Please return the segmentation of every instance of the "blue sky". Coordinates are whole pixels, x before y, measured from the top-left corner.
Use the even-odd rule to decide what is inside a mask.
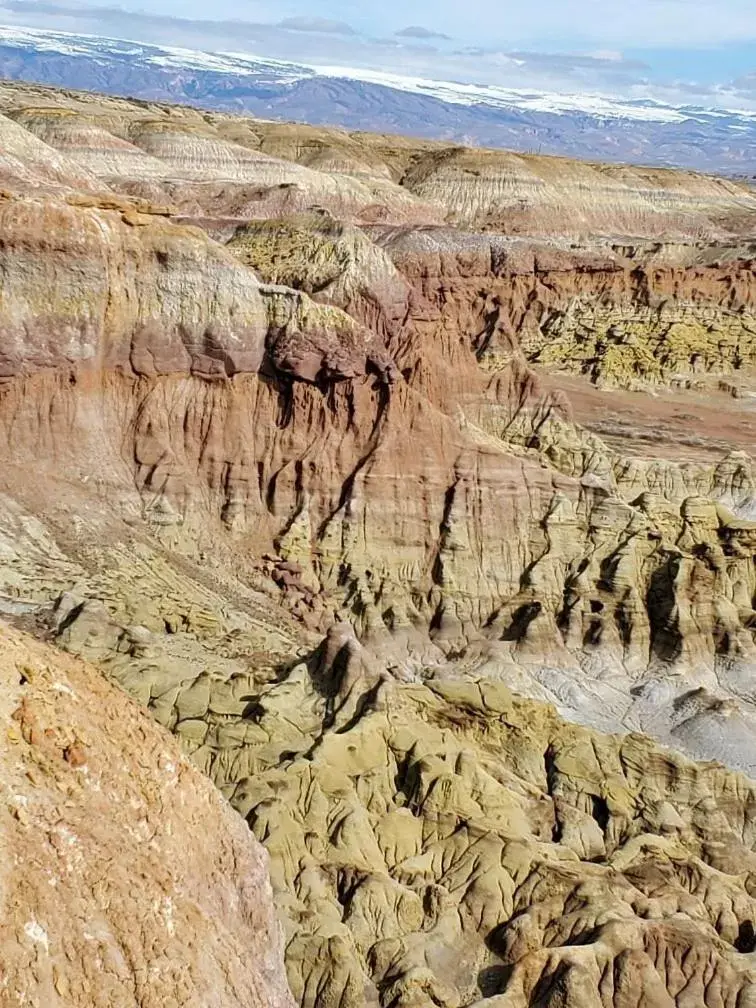
[[[209,6],[206,0],[0,0],[0,22],[115,36],[211,50],[231,49],[304,62],[362,66],[411,74],[516,87],[587,91],[636,97],[656,97],[679,104],[715,105],[756,111],[756,0],[538,0],[538,4],[514,0],[374,0],[359,4],[345,0],[216,0]],[[408,25],[423,31],[399,35]]]
[[[535,5],[516,0],[388,0],[358,4],[347,0],[285,0],[276,3],[215,0],[212,16],[237,17],[247,20],[275,20],[294,15],[308,15],[341,20],[371,34],[389,33],[410,24],[427,26],[467,42],[554,49],[569,51],[586,47],[648,49],[690,51],[696,48],[756,41],[756,7],[753,0],[578,0],[541,0]],[[143,10],[169,12],[178,16],[207,16],[207,4],[201,0],[142,0]]]

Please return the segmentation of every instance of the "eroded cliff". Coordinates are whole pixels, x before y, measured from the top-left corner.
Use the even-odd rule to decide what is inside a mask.
[[[288,126],[15,86],[0,89],[15,161],[0,165],[1,367],[0,611],[102,669],[168,726],[269,848],[293,994],[308,1008],[459,1006],[747,1007],[753,998],[752,786],[745,776],[659,748],[659,742],[755,775],[756,518],[751,416],[754,379],[753,196],[743,187],[700,176],[578,164]]]

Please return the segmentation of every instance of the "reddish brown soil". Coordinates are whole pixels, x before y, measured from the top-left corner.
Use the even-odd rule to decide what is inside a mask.
[[[544,378],[550,386],[566,393],[573,407],[574,419],[599,435],[610,445],[626,454],[661,457],[682,461],[715,461],[728,451],[739,450],[753,454],[756,448],[756,382],[742,378],[731,383],[741,391],[737,398],[729,391],[721,389],[717,380],[711,380],[708,387],[675,391],[665,390],[659,393],[604,390],[595,387],[586,378],[552,374]]]

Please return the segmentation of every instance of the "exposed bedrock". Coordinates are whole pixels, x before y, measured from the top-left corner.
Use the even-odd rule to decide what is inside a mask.
[[[0,207],[4,232],[4,383],[0,394],[10,490],[26,458],[35,457],[42,471],[82,481],[116,509],[136,510],[167,543],[196,555],[199,541],[217,539],[211,551],[253,558],[270,551],[294,566],[326,622],[339,609],[375,647],[416,673],[423,663],[465,653],[484,662],[491,643],[498,647],[491,675],[523,675],[521,686],[610,727],[644,725],[654,707],[636,677],[661,676],[662,736],[680,728],[673,706],[685,690],[715,687],[715,698],[701,707],[707,726],[688,741],[696,754],[723,754],[716,688],[750,702],[748,680],[754,661],[754,480],[750,457],[737,451],[716,462],[684,463],[624,455],[572,422],[567,400],[531,371],[524,350],[528,325],[534,326],[533,289],[565,291],[612,280],[632,307],[632,286],[615,258],[596,275],[573,267],[561,252],[547,277],[538,250],[519,249],[496,264],[492,250],[409,256],[373,245],[361,232],[324,214],[294,218],[280,227],[248,224],[224,250],[198,230],[90,198],[60,204],[9,198]],[[261,283],[250,263],[266,278],[302,288]],[[683,677],[670,687],[670,671]]]
[[[149,885],[152,849],[129,832],[133,788],[145,780],[165,861],[193,880],[198,849],[223,912],[193,947],[176,901],[175,936],[150,913],[136,926],[160,962],[188,962],[184,980],[231,992],[219,1005],[256,1004],[255,973],[236,954],[254,919],[268,927],[267,902],[252,910],[234,872],[259,880],[258,848],[237,849],[239,822],[194,817],[197,846],[177,848],[184,827],[170,815],[209,799],[181,763],[189,787],[172,806],[161,740],[144,729],[145,751],[158,754],[142,777],[143,744],[130,745],[131,715],[77,660],[87,659],[147,708],[221,790],[267,848],[293,995],[306,1008],[756,1008],[754,787],[756,742],[756,506],[749,413],[753,387],[753,250],[746,239],[754,198],[744,187],[711,178],[436,147],[66,93],[1,86],[0,249],[0,612],[69,653],[60,666],[39,645],[10,693],[28,692],[8,739],[32,769],[16,792],[36,817],[39,760],[67,797],[45,806],[109,829],[108,790],[88,790],[78,741],[62,722],[118,720],[109,740],[128,750],[121,765],[107,760],[129,857]],[[41,919],[41,889],[23,893],[40,926],[13,938],[21,973],[42,977],[57,938]],[[128,874],[100,869],[99,853],[83,865],[131,899]],[[21,854],[52,858],[42,829],[22,838]],[[172,987],[152,987],[144,996],[170,1003]],[[5,651],[20,655],[27,645],[9,631]],[[154,960],[131,957],[137,983]],[[636,436],[638,412],[648,413],[645,439]],[[216,984],[218,948],[230,965]]]
[[[240,120],[216,127],[205,117],[192,110],[154,106],[151,111],[116,101],[101,109],[91,107],[82,112],[66,105],[23,107],[7,111],[25,131],[29,146],[35,144],[73,167],[117,191],[173,207],[175,213],[221,224],[223,219],[263,219],[323,206],[345,219],[367,223],[440,223],[444,213],[393,181],[386,168],[349,157],[300,163],[261,151],[259,135],[252,123]],[[10,135],[14,124],[3,116],[0,128]]]
[[[495,366],[501,354],[511,354],[514,340],[530,363],[587,375],[593,382],[610,387],[640,387],[667,386],[709,372],[724,375],[753,367],[756,290],[753,269],[754,249],[749,245],[710,245],[694,243],[619,244],[607,242],[581,247],[561,241],[546,243],[508,237],[459,233],[448,229],[372,229],[373,236],[425,300],[435,307],[448,330],[460,325],[464,333],[477,336],[476,350],[483,366]]]
[[[282,935],[274,908],[265,852],[211,785],[186,759],[174,740],[121,691],[105,681],[100,671],[14,630],[0,622],[0,724],[0,777],[3,793],[0,839],[3,853],[0,934],[3,1005],[48,1008],[90,1008],[94,1005],[144,1008],[294,1008],[284,977]]]
[[[667,242],[690,239],[721,240],[729,234],[752,234],[754,209],[753,194],[735,181],[692,173],[626,165],[608,165],[502,151],[435,145],[411,158],[401,183],[420,198],[443,207],[449,224],[474,230],[549,237],[563,235],[575,239],[600,236],[644,237]]]
[[[161,655],[160,635],[136,628],[124,633],[91,603],[77,614],[65,600],[54,616],[61,646],[82,654],[111,641],[104,668],[180,738],[191,757],[216,783],[268,849],[275,900],[286,931],[286,957],[292,993],[307,1008],[378,1006],[522,1008],[626,1008],[715,1008],[750,1005],[756,991],[754,968],[754,783],[715,764],[695,764],[656,746],[646,735],[603,736],[566,723],[546,704],[518,698],[484,671],[451,678],[443,670],[411,684],[363,650],[349,624],[334,624],[319,648],[298,664],[228,670],[219,662],[203,673]]]

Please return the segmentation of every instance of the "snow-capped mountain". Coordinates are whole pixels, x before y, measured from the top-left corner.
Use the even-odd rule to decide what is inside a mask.
[[[466,143],[605,160],[684,166],[743,175],[756,175],[756,113],[671,105],[651,100],[627,100],[599,94],[570,94],[428,79],[366,68],[301,64],[245,53],[200,51],[104,37],[10,26],[0,28],[0,76],[152,100],[190,103],[217,110],[243,111],[266,118],[291,119],[358,129],[403,133]]]

